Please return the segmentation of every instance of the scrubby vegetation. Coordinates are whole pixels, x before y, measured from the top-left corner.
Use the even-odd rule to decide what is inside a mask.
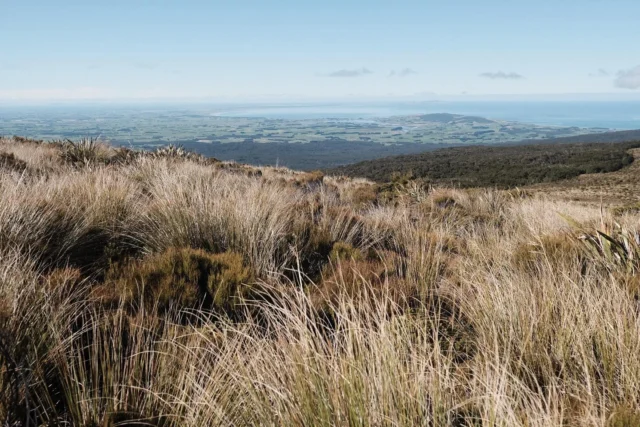
[[[623,131],[610,131],[599,133],[577,135],[545,139],[542,143],[547,144],[560,144],[583,143],[622,143],[640,140],[640,130],[627,130]],[[539,140],[529,139],[518,143],[526,145],[540,143],[542,142]]]
[[[51,143],[0,138],[0,219],[0,417],[5,425],[312,426],[556,426],[635,426],[640,418],[640,303],[638,211],[611,211],[548,198],[532,191],[433,187],[406,177],[380,187],[366,180],[210,161],[175,149],[148,154],[113,148],[99,142]]]
[[[329,170],[329,173],[366,178],[381,182],[387,182],[395,179],[399,176],[408,176],[421,179],[428,183],[464,187],[492,187],[507,188],[563,180],[583,174],[614,172],[630,164],[633,160],[632,155],[628,153],[629,149],[640,147],[640,142],[626,142],[622,143],[610,143],[546,144],[492,147],[465,147],[445,149],[414,155],[398,156],[352,164]]]

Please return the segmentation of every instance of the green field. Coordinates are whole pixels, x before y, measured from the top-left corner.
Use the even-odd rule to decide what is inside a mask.
[[[304,169],[327,167],[398,154],[410,154],[446,146],[507,143],[528,139],[541,140],[592,133],[601,133],[605,129],[591,128],[542,126],[451,114],[437,114],[402,116],[368,119],[275,119],[220,116],[217,109],[197,108],[145,109],[102,106],[82,109],[61,108],[17,109],[0,111],[0,135],[19,135],[45,140],[88,137],[98,137],[116,145],[124,145],[147,149],[169,144],[179,144],[209,156],[257,164],[278,164]]]

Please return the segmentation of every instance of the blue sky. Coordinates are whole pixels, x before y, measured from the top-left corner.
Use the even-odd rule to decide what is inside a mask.
[[[256,1],[238,0],[216,1],[129,1],[0,0],[0,100],[113,99],[306,99],[395,97],[422,98],[446,96],[580,94],[640,94],[640,0],[530,0],[314,1]]]

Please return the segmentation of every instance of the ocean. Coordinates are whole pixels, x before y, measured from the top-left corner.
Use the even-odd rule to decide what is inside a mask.
[[[562,126],[573,126],[587,128],[605,128],[617,130],[640,129],[640,101],[608,101],[564,102],[560,101],[546,102],[479,101],[463,102],[441,101],[418,102],[314,104],[295,104],[235,106],[220,110],[216,115],[228,117],[261,117],[275,119],[314,119],[329,118],[352,119],[369,119],[377,117],[437,113],[448,113],[479,116],[491,119],[513,121],[543,125]]]

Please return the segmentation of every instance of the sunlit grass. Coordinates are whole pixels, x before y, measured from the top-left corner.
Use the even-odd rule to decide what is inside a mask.
[[[180,155],[126,155],[126,161],[74,161],[60,154],[66,146],[4,140],[0,149],[26,164],[24,172],[0,170],[0,416],[7,425],[26,425],[301,426],[407,426],[412,425],[499,426],[636,426],[640,401],[640,282],[637,277],[637,212],[614,213],[521,191],[473,190],[422,187],[412,182],[380,195],[369,182],[268,168],[257,169],[226,163],[210,163]]]

